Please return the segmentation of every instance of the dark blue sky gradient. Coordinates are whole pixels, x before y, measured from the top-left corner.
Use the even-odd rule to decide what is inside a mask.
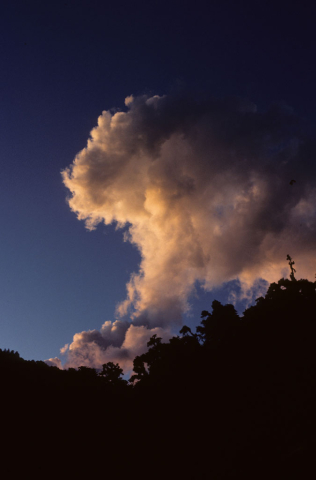
[[[169,2],[39,1],[13,1],[2,7],[0,21],[1,36],[0,55],[1,140],[0,211],[1,233],[0,266],[0,348],[16,349],[24,358],[41,360],[58,355],[60,347],[71,341],[74,333],[100,327],[104,321],[113,319],[116,304],[125,298],[125,284],[139,263],[139,255],[135,248],[122,241],[122,232],[103,225],[93,232],[87,232],[69,208],[65,200],[68,194],[61,181],[60,171],[71,163],[76,153],[84,147],[90,132],[102,111],[113,107],[124,108],[124,97],[143,93],[164,94],[181,87],[203,94],[218,96],[238,95],[251,99],[261,109],[276,101],[286,102],[301,116],[315,123],[316,45],[315,25],[316,7],[309,2],[268,2],[262,1],[242,2]],[[204,294],[198,289],[199,299],[193,299],[193,316],[186,322],[197,325],[201,309],[209,309],[213,297],[226,302],[230,289],[226,286],[212,294]]]

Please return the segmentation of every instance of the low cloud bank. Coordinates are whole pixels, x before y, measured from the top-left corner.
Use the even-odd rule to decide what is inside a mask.
[[[111,361],[115,363],[119,363],[125,372],[132,370],[133,360],[136,356],[146,351],[147,343],[151,336],[155,334],[166,342],[171,336],[170,330],[158,327],[149,329],[145,326],[136,326],[132,324],[125,325],[113,340],[113,331],[120,329],[122,322],[117,320],[112,323],[108,321],[103,324],[100,331],[96,330],[84,331],[74,335],[73,341],[64,353],[68,356],[64,368],[72,367],[76,368],[82,365],[90,366],[97,369],[105,363]]]
[[[135,355],[146,349],[146,341],[155,333],[167,340],[171,328],[181,324],[182,315],[189,310],[188,299],[197,281],[207,291],[238,278],[245,293],[261,279],[271,282],[284,275],[285,258],[288,253],[294,258],[301,277],[313,278],[316,270],[316,143],[303,124],[287,106],[275,105],[264,112],[259,112],[254,104],[242,99],[209,100],[201,102],[187,96],[131,96],[126,99],[126,111],[104,111],[92,131],[86,147],[76,157],[71,166],[62,172],[64,183],[71,193],[68,205],[80,220],[84,220],[88,229],[94,229],[100,223],[110,224],[114,222],[120,227],[129,226],[125,239],[137,246],[141,255],[139,271],[134,273],[128,282],[126,299],[118,305],[115,322],[105,322],[101,329],[75,334],[73,342],[61,352],[67,355],[66,366],[88,365],[97,367],[108,361],[117,361],[128,370]]]

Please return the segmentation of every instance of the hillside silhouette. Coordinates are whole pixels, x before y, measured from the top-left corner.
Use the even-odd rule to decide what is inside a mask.
[[[63,468],[63,472],[111,475],[118,479],[128,476],[138,478],[224,479],[235,478],[312,478],[316,472],[314,461],[316,438],[316,357],[315,352],[316,330],[316,282],[296,278],[293,260],[288,256],[291,277],[271,284],[265,296],[260,298],[239,317],[233,305],[213,301],[211,311],[202,311],[200,324],[193,333],[187,325],[165,344],[156,334],[149,340],[147,352],[135,358],[133,375],[128,382],[123,379],[123,372],[119,365],[109,362],[99,371],[86,367],[64,370],[38,362],[24,360],[14,351],[0,349],[0,365],[4,411],[11,420],[7,445],[24,445],[19,455],[27,469],[31,468],[34,476],[41,475],[48,469]]]

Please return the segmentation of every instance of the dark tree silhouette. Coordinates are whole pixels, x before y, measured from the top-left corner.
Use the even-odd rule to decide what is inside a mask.
[[[229,304],[223,306],[219,301],[215,300],[212,303],[212,314],[207,311],[202,311],[201,318],[202,318],[201,325],[197,327],[197,332],[201,340],[205,343],[214,345],[220,342],[223,342],[235,334],[240,319],[233,305]]]
[[[123,370],[119,365],[118,363],[114,364],[113,362],[106,362],[108,363],[102,365],[102,369],[99,373],[99,375],[103,380],[106,385],[109,385],[113,387],[117,386],[126,385],[127,381],[123,380],[122,375],[123,377]]]
[[[56,438],[61,451],[67,452],[68,459],[78,459],[78,452],[84,452],[84,459],[99,459],[89,465],[95,475],[103,474],[109,467],[98,460],[104,457],[113,468],[116,479],[130,475],[131,464],[140,478],[180,478],[184,480],[206,478],[222,480],[237,478],[251,479],[282,478],[312,478],[316,475],[314,458],[316,433],[316,359],[315,352],[316,330],[316,282],[295,278],[294,260],[288,255],[290,278],[271,283],[265,295],[260,298],[239,317],[233,305],[223,305],[215,300],[210,311],[204,310],[195,334],[187,325],[178,334],[165,343],[154,334],[147,343],[148,350],[134,359],[134,370],[128,386],[120,366],[111,362],[105,363],[100,372],[84,366],[62,371],[43,362],[25,361],[14,351],[0,349],[0,369],[3,398],[7,402],[3,410],[13,423],[12,432],[24,432],[22,445],[29,459],[35,450],[44,469],[51,461],[51,451],[42,438]],[[123,462],[121,449],[116,446],[126,443]]]
[[[290,256],[291,255],[287,255],[287,260],[289,261],[289,265],[291,270],[290,277],[292,281],[295,281],[296,280],[294,274],[295,272],[296,274],[296,271],[293,266],[295,263]]]

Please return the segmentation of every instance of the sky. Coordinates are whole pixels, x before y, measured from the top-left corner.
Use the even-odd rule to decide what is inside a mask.
[[[0,207],[1,233],[0,348],[16,349],[24,359],[45,360],[65,368],[85,365],[97,368],[107,361],[117,361],[128,371],[134,356],[142,352],[154,332],[166,340],[185,324],[193,328],[199,324],[201,310],[210,310],[213,299],[235,304],[239,314],[266,290],[268,283],[290,274],[285,255],[290,254],[296,262],[297,276],[313,280],[316,272],[316,235],[315,98],[316,7],[308,2],[242,2],[145,2],[57,1],[13,1],[3,7],[0,20],[2,39],[0,46],[1,144]]]

